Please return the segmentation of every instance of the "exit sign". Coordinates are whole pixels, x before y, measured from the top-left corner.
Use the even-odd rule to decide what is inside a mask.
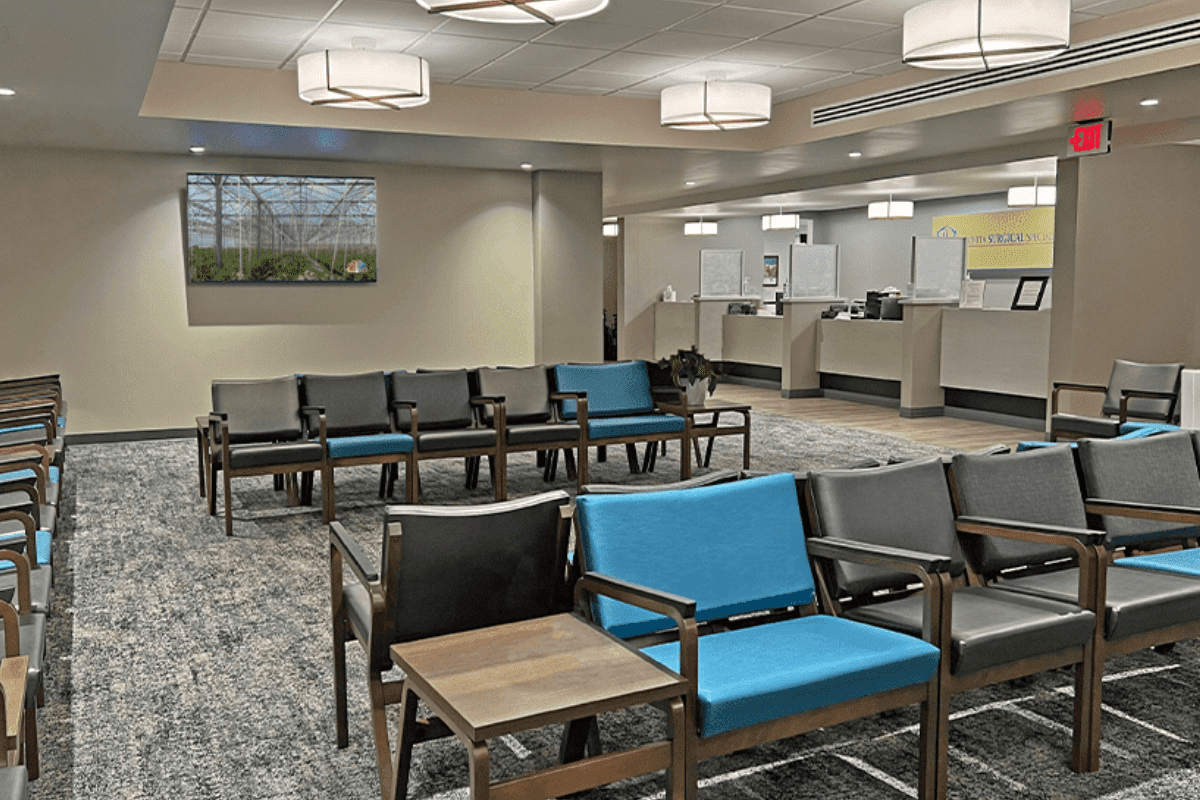
[[[1085,123],[1075,126],[1068,141],[1069,147],[1067,155],[1071,157],[1085,155],[1106,154],[1111,151],[1112,120],[1099,120]]]

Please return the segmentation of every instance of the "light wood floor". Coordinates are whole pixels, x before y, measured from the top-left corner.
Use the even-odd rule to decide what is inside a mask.
[[[968,452],[999,443],[1015,448],[1017,441],[1042,439],[1039,431],[948,417],[902,418],[897,409],[827,398],[781,398],[779,391],[720,382],[714,396],[732,401],[751,403],[755,410],[842,427],[870,430],[919,442]]]

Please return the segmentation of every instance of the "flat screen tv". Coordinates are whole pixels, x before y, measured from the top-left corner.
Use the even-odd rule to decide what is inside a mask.
[[[228,282],[245,283],[286,282],[376,282],[376,186],[374,177],[302,177],[270,175],[188,174],[187,183],[187,266],[192,283]]]

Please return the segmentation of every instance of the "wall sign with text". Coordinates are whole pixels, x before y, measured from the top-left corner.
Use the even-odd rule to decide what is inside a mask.
[[[1106,154],[1111,152],[1112,120],[1098,120],[1081,124],[1074,127],[1068,141],[1068,150],[1065,157],[1076,157],[1086,155]]]
[[[966,238],[967,242],[967,272],[982,270],[1026,271],[1051,269],[1053,265],[1054,219],[1054,207],[937,217],[932,222],[933,236]]]

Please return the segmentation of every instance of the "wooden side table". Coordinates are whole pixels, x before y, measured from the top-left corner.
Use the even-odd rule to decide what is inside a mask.
[[[692,436],[698,466],[709,467],[716,436],[743,435],[743,469],[750,469],[750,415],[752,408],[750,404],[733,402],[714,398],[706,398],[705,403],[697,406],[681,404],[660,404],[660,408],[666,412],[680,416],[686,416],[692,418]],[[739,413],[743,417],[740,425],[720,427],[719,420],[722,412]],[[696,424],[696,416],[710,413],[711,420],[702,424]],[[707,447],[702,457],[700,449],[700,438],[708,437]]]
[[[405,674],[401,718],[391,787],[385,787],[385,798],[406,799],[412,748],[417,737],[417,699],[423,700],[468,749],[470,796],[473,800],[541,800],[575,793],[623,778],[668,769],[668,799],[684,799],[685,757],[684,697],[689,689],[684,679],[575,615],[563,614],[391,646],[392,659]],[[487,739],[556,723],[563,723],[640,704],[662,702],[669,706],[669,740],[561,765],[495,783],[491,782]]]

